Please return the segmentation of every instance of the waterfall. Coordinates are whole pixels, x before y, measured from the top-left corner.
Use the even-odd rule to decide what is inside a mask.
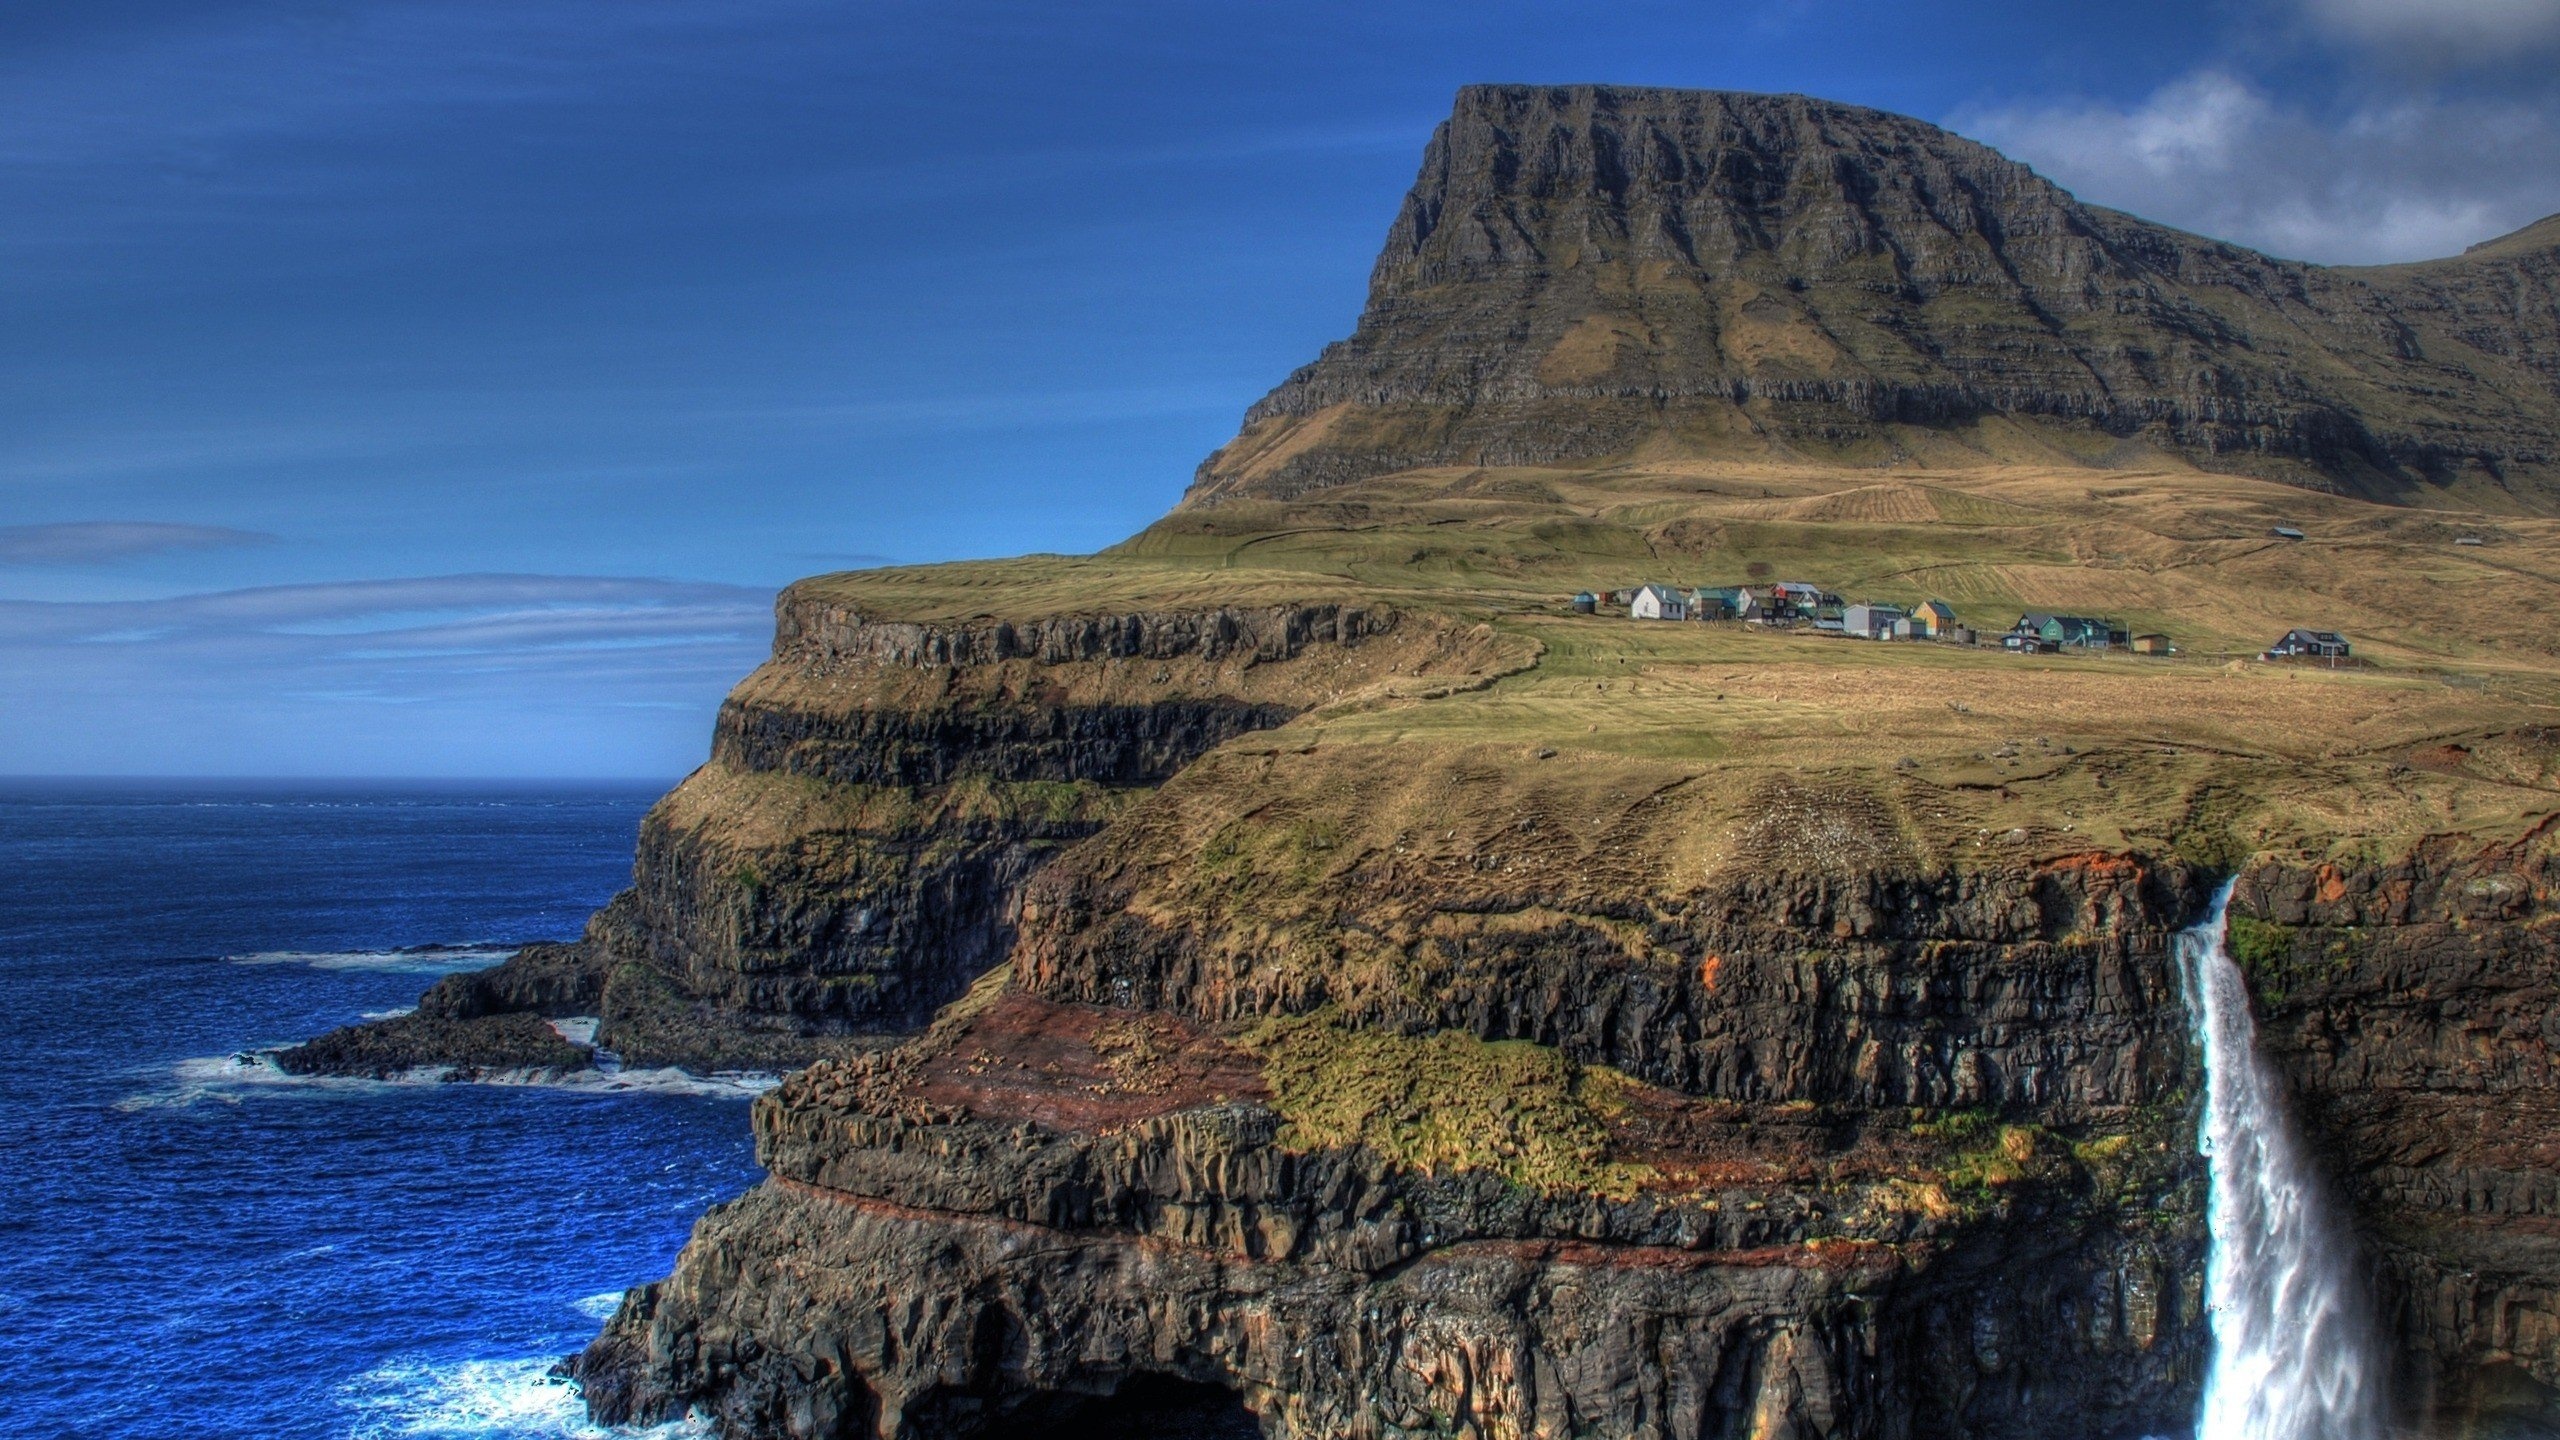
[[[2210,1246],[2206,1279],[2213,1348],[2199,1418],[2198,1440],[2378,1440],[2383,1434],[2383,1358],[2370,1326],[2352,1244],[2288,1116],[2282,1077],[2257,1050],[2246,985],[2226,945],[2227,884],[2204,921],[2176,938],[2181,977],[2204,1059],[2206,1095],[2201,1141],[2210,1169]]]

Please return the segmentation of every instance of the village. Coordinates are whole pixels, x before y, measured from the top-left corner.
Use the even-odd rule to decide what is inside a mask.
[[[1638,621],[1725,622],[1874,641],[1918,641],[1965,646],[1993,646],[2012,653],[2119,652],[2147,656],[2175,656],[2180,650],[2168,635],[2154,632],[2134,633],[2114,619],[2038,612],[2023,613],[2004,629],[1990,632],[1963,621],[1946,601],[1930,598],[1911,605],[1870,601],[1848,602],[1822,586],[1795,580],[1688,589],[1650,582],[1623,589],[1578,592],[1571,600],[1572,611],[1583,615],[1619,614]],[[2259,654],[2262,660],[2312,660],[2336,665],[2353,661],[2351,644],[2335,631],[2293,628]]]

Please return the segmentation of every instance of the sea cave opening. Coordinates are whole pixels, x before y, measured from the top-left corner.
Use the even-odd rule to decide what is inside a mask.
[[[1158,1373],[1130,1376],[1106,1395],[1060,1390],[936,1389],[905,1407],[905,1433],[934,1440],[995,1440],[1028,1435],[1044,1440],[1262,1440],[1264,1429],[1237,1389]]]
[[[1110,1395],[1062,1400],[1053,1422],[1042,1426],[1047,1440],[1262,1440],[1262,1425],[1237,1391],[1217,1384],[1188,1381],[1164,1375],[1143,1375],[1131,1378]]]
[[[1050,1440],[1262,1440],[1262,1424],[1250,1409],[1244,1409],[1244,1396],[1222,1386],[1162,1376],[1136,1376],[1115,1391],[1064,1405],[1049,1428]]]

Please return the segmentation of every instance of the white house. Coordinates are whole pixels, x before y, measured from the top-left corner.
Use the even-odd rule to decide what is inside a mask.
[[[1843,613],[1842,624],[1845,633],[1861,638],[1876,639],[1892,639],[1894,623],[1906,619],[1909,613],[1897,606],[1861,603],[1848,606]]]
[[[1688,606],[1686,598],[1679,592],[1658,584],[1645,584],[1638,589],[1630,605],[1630,617],[1641,620],[1682,620],[1687,617]]]

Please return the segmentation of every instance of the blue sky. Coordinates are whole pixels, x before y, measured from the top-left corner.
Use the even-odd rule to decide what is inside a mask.
[[[2076,3],[1150,4],[818,3],[814,0],[88,1],[0,8],[0,706],[0,773],[675,775],[700,759],[719,694],[761,655],[775,586],[832,567],[1104,546],[1161,514],[1251,401],[1351,324],[1371,260],[1431,128],[1464,82],[1586,80],[1811,92],[1934,118],[2006,148],[2094,200],[2310,259],[2365,262],[2447,253],[2560,208],[2560,0],[2303,0],[2099,7]]]

